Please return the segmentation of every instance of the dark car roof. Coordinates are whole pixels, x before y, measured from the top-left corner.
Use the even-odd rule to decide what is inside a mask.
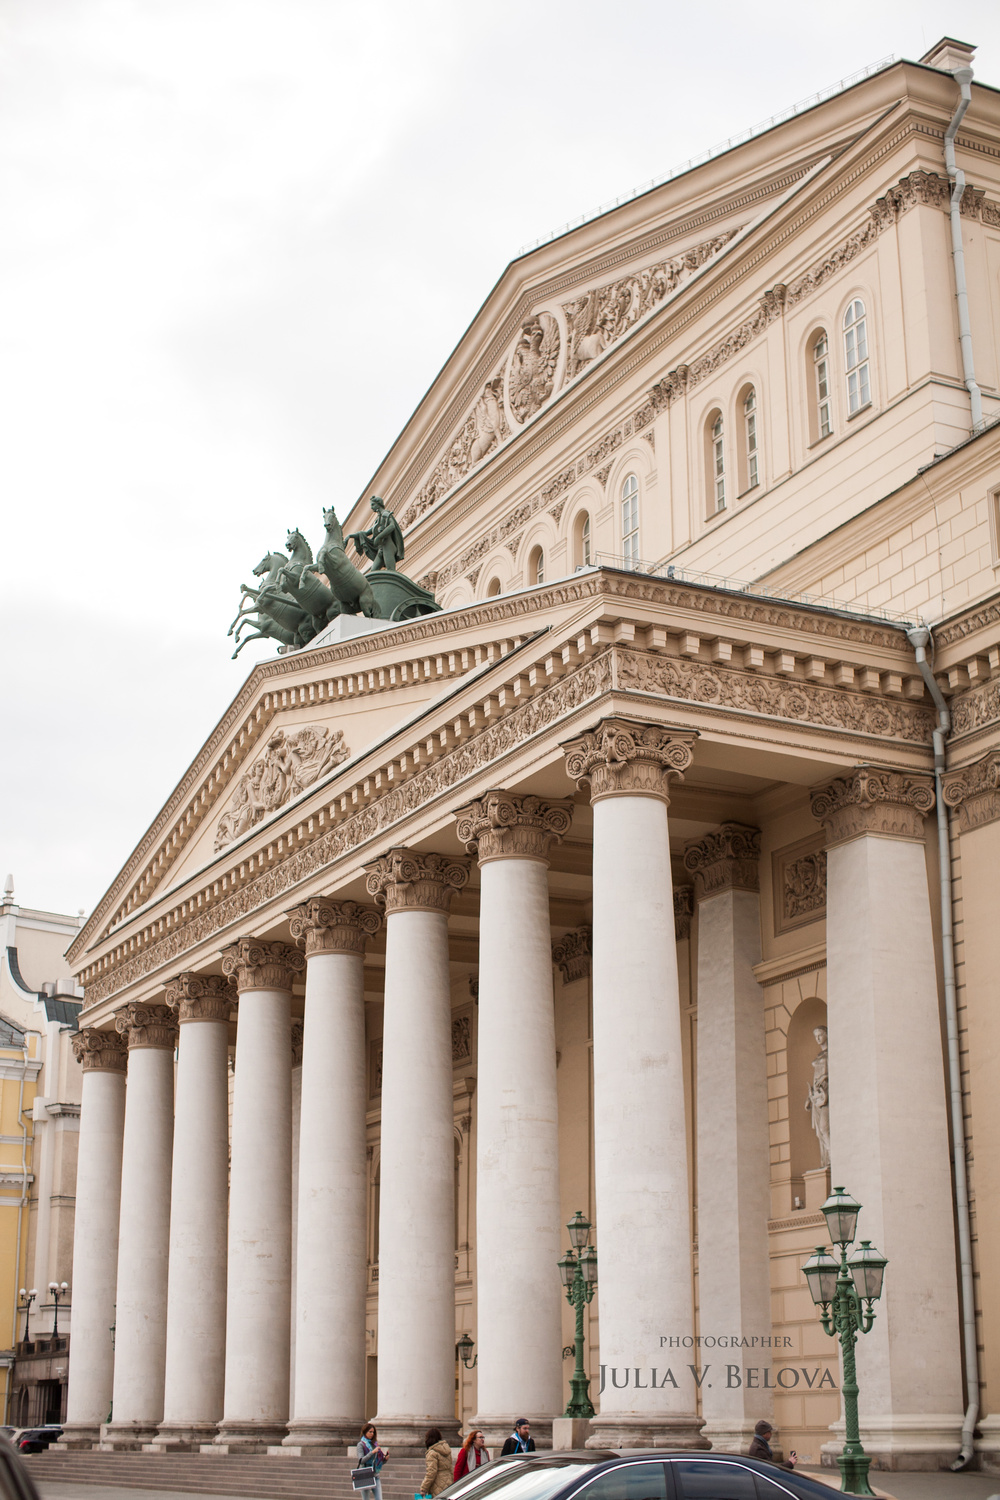
[[[587,1463],[591,1465],[600,1464],[615,1467],[639,1461],[704,1460],[711,1462],[735,1462],[765,1477],[772,1478],[800,1495],[830,1498],[831,1488],[809,1475],[788,1470],[774,1463],[740,1454],[704,1449],[678,1448],[631,1449],[617,1449],[545,1450],[516,1455],[521,1461],[534,1467],[552,1468]]]

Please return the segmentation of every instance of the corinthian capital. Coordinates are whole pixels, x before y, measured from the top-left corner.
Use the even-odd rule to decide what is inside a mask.
[[[719,829],[688,845],[684,857],[684,865],[693,877],[696,900],[702,900],[728,890],[759,891],[759,864],[761,835],[758,829],[734,823],[724,823]]]
[[[923,839],[923,818],[934,806],[933,780],[929,777],[863,766],[811,795],[812,814],[827,827],[828,847],[868,834],[918,841]]]
[[[305,957],[299,949],[279,941],[263,942],[250,939],[242,939],[222,950],[222,965],[224,974],[235,976],[238,993],[261,989],[291,992],[294,975],[303,971],[305,966]]]
[[[416,852],[405,848],[394,848],[372,864],[365,866],[368,891],[384,909],[387,915],[397,911],[430,911],[448,913],[454,893],[466,885],[469,877],[469,863],[463,859],[454,859],[435,853]]]
[[[126,1037],[128,1048],[145,1048],[172,1049],[177,1045],[177,1021],[173,1011],[169,1005],[160,1003],[151,1004],[130,1002],[116,1013],[116,1029]]]
[[[185,971],[166,984],[165,1004],[176,1011],[178,1023],[209,1021],[228,1022],[237,997],[235,984],[229,976],[199,974]]]
[[[547,861],[551,842],[561,840],[570,827],[572,820],[572,804],[569,800],[551,801],[532,795],[514,795],[502,789],[493,789],[456,812],[458,837],[470,854],[478,854],[480,864],[497,859],[516,857]]]
[[[307,959],[315,954],[338,953],[364,954],[367,939],[378,931],[382,924],[381,914],[375,909],[350,900],[336,901],[319,898],[301,904],[289,912],[291,935],[305,952]]]
[[[949,807],[959,810],[959,831],[966,832],[1000,819],[1000,751],[994,750],[974,764],[947,774],[944,779],[943,797]]]
[[[688,884],[674,887],[673,898],[675,937],[678,941],[690,939],[694,900],[693,887]]]
[[[84,1027],[71,1039],[75,1057],[81,1064],[84,1072],[111,1072],[124,1074],[127,1069],[127,1044],[125,1038],[116,1031],[101,1030],[95,1027]]]
[[[568,931],[562,939],[552,947],[552,958],[562,971],[564,983],[569,983],[590,976],[592,964],[592,929],[590,924],[582,924],[576,928]]]
[[[602,720],[595,730],[562,745],[568,775],[578,783],[590,785],[592,802],[613,796],[652,796],[669,803],[669,783],[671,778],[680,779],[691,762],[695,734],[652,725],[644,725],[620,718]]]

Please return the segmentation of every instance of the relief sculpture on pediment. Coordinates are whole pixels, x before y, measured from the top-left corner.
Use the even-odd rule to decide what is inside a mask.
[[[512,353],[507,377],[509,407],[514,420],[521,425],[537,412],[551,396],[554,389],[561,342],[558,323],[550,313],[542,312],[524,322]]]
[[[502,374],[487,381],[425,483],[399,517],[403,526],[408,526],[441,498],[481,460],[510,434],[504,407]]]
[[[251,769],[239,778],[232,803],[218,823],[214,848],[218,852],[317,781],[348,758],[350,753],[341,731],[319,726],[305,726],[296,731],[277,730]]]

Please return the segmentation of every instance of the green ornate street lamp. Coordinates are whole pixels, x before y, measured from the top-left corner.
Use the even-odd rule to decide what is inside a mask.
[[[837,1460],[842,1476],[841,1493],[874,1496],[867,1480],[871,1459],[864,1451],[860,1438],[855,1350],[858,1333],[868,1334],[874,1322],[873,1302],[880,1298],[887,1260],[865,1239],[848,1259],[848,1247],[853,1243],[861,1205],[839,1186],[822,1206],[832,1243],[840,1249],[840,1263],[821,1245],[802,1267],[813,1301],[821,1310],[822,1326],[829,1336],[840,1338],[843,1360],[843,1388],[845,1419],[845,1446]]]
[[[597,1251],[588,1242],[591,1229],[591,1222],[578,1210],[567,1225],[572,1247],[558,1262],[561,1277],[568,1301],[575,1308],[575,1367],[571,1382],[570,1400],[563,1415],[568,1418],[589,1419],[596,1414],[589,1394],[589,1382],[584,1365],[584,1343],[583,1308],[592,1301],[597,1283]]]

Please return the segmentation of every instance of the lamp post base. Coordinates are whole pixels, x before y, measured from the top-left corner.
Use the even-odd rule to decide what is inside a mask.
[[[870,1455],[862,1452],[849,1452],[845,1451],[837,1456],[837,1464],[841,1473],[841,1493],[864,1496],[875,1496],[868,1482],[868,1474],[871,1461]]]

